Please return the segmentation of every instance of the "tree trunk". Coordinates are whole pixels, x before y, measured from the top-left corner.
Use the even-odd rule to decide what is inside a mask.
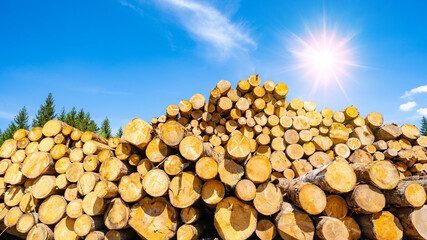
[[[277,180],[277,185],[284,195],[286,193],[286,198],[290,200],[294,204],[299,207],[300,207],[308,213],[314,215],[321,214],[319,213],[323,212],[326,206],[326,196],[324,192],[318,187],[316,185],[298,180],[281,178]]]
[[[389,161],[377,161],[375,162],[363,163],[357,164],[353,164],[352,166],[357,176],[357,180],[360,182],[361,181],[371,184],[381,189],[387,190],[394,189],[397,185],[399,181],[399,174],[397,170],[393,164]]]
[[[312,183],[318,186],[324,190],[329,192],[338,193],[344,193],[349,192],[354,189],[356,182],[356,176],[353,170],[350,166],[346,160],[337,159],[337,160],[327,165],[310,172],[309,173],[298,178],[299,180]]]
[[[420,207],[424,205],[426,201],[426,192],[424,188],[419,183],[412,181],[401,181],[394,190],[384,191],[387,203],[394,205],[398,207]]]
[[[178,214],[176,210],[166,199],[162,198],[153,198],[155,199],[144,198],[144,199],[135,204],[132,208],[129,221],[129,225],[143,238],[148,239],[171,239],[175,234],[177,229],[178,223]]]
[[[398,217],[403,228],[403,232],[406,238],[423,240],[421,239],[427,239],[427,204],[419,208],[402,208],[392,209],[393,214]]]

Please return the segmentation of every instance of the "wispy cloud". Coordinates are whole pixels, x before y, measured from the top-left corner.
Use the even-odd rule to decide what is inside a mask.
[[[406,98],[418,93],[427,93],[427,85],[423,85],[425,86],[420,86],[416,88],[409,90],[411,91],[406,91],[404,95],[400,98]]]
[[[412,110],[413,108],[417,106],[417,103],[413,101],[411,101],[404,104],[401,104],[399,108],[402,111],[406,111],[404,112]]]
[[[421,108],[417,110],[417,113],[422,116],[427,116],[427,108]]]
[[[165,10],[170,11],[178,18],[180,23],[195,41],[210,45],[216,48],[217,52],[224,56],[228,56],[233,55],[235,50],[242,50],[246,52],[251,49],[256,48],[257,45],[255,41],[250,37],[249,32],[245,27],[243,23],[236,23],[231,21],[229,17],[222,13],[212,5],[205,1],[185,0],[162,0],[156,1],[157,5]]]
[[[125,0],[121,0],[118,2],[124,6],[128,7],[136,11],[141,14],[143,14],[143,10],[134,4],[131,3]]]
[[[7,112],[0,111],[0,118],[4,119],[13,120],[14,118],[14,114]]]

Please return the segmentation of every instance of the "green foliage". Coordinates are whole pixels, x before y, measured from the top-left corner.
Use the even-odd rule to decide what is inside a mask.
[[[49,92],[48,96],[45,101],[45,104],[42,104],[39,109],[37,114],[33,120],[32,126],[35,127],[43,127],[46,122],[56,117],[55,110],[54,100],[51,92],[50,94]]]
[[[66,123],[71,126],[75,127],[76,126],[77,116],[76,117],[77,113],[75,107],[73,107],[71,111],[68,113],[67,114],[65,119],[65,123]]]
[[[63,106],[61,113],[58,117],[58,121],[59,120],[63,122],[65,122],[67,117],[67,115],[65,111],[65,109]]]
[[[421,135],[426,136],[427,136],[427,120],[425,116],[423,116],[421,123],[421,130],[420,128]]]
[[[117,134],[116,132],[116,137],[120,138],[123,134],[123,130],[121,126],[118,130]]]
[[[108,139],[112,136],[111,131],[111,129],[108,117],[106,117],[103,122],[99,131],[98,134],[99,135],[104,138],[107,139]]]
[[[13,121],[9,124],[8,128],[1,134],[0,139],[0,146],[2,145],[4,141],[8,139],[13,138],[13,135],[17,129],[29,129],[29,125],[28,121],[29,117],[25,106],[24,106],[15,117]]]
[[[28,130],[29,128],[29,118],[28,113],[25,106],[19,111],[19,112],[17,116],[15,116],[14,120],[15,124],[18,129],[24,129]]]

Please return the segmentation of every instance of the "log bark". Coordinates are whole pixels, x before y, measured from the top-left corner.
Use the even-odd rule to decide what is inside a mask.
[[[392,190],[384,191],[387,203],[399,207],[419,207],[423,206],[426,202],[426,192],[424,188],[419,183],[412,181],[400,181],[397,187]]]
[[[412,239],[417,239],[421,240],[423,239],[427,239],[427,221],[424,219],[427,219],[427,204],[419,208],[396,208],[390,209],[396,217],[398,217],[403,228],[403,231],[405,238]]]

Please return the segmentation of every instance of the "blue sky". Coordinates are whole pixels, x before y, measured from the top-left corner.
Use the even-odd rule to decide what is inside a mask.
[[[318,108],[329,107],[336,111],[341,110],[350,105],[356,106],[364,117],[373,110],[383,114],[386,122],[419,124],[422,114],[427,115],[427,36],[426,1],[241,1],[148,0],[56,1],[2,1],[0,9],[0,129],[4,129],[21,107],[26,106],[32,118],[49,92],[53,93],[58,112],[64,106],[67,111],[73,106],[89,111],[98,123],[108,116],[115,131],[133,118],[138,117],[147,120],[164,113],[167,105],[189,98],[196,93],[207,95],[219,80],[226,79],[235,86],[239,80],[245,79],[252,74],[260,74],[261,79],[287,83],[289,90],[288,99],[297,98],[316,101]],[[312,91],[315,77],[306,75],[306,70],[293,70],[298,62],[291,51],[295,44],[293,36],[308,37],[307,28],[315,32],[322,28],[324,18],[328,29],[336,30],[337,36],[352,36],[347,45],[351,52],[351,59],[361,67],[347,67],[348,75],[341,76],[340,81],[345,92],[333,81],[321,82],[316,91]]]

